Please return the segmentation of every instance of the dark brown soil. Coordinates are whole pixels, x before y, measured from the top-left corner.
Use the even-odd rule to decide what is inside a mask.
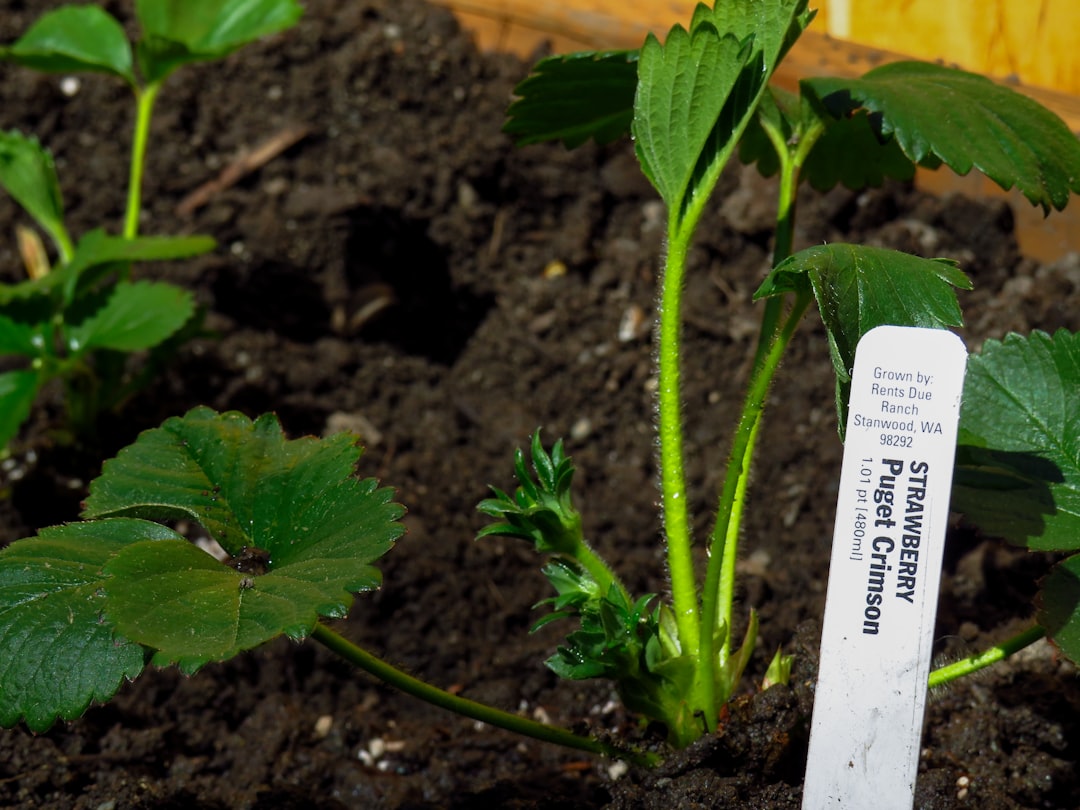
[[[362,472],[397,488],[410,532],[384,561],[385,586],[335,627],[352,639],[435,684],[559,724],[646,739],[601,683],[561,683],[541,664],[558,640],[557,625],[531,636],[532,604],[548,595],[531,549],[507,539],[474,540],[487,483],[510,487],[512,451],[539,425],[549,438],[564,436],[577,465],[577,499],[591,538],[639,593],[665,591],[655,492],[651,331],[619,327],[651,316],[662,233],[660,206],[626,145],[568,152],[558,146],[515,149],[499,131],[512,86],[528,67],[508,56],[479,56],[448,14],[416,0],[311,0],[299,27],[216,65],[187,68],[170,81],[158,105],[147,175],[144,231],[211,233],[221,249],[201,261],[143,270],[195,289],[217,335],[190,343],[167,374],[80,450],[55,444],[56,399],[43,403],[3,469],[0,545],[74,516],[99,463],[143,430],[199,404],[256,414],[274,409],[291,435],[358,427],[369,445]],[[514,737],[405,698],[343,665],[316,644],[277,643],[186,679],[173,670],[149,671],[110,703],[38,736],[19,728],[0,732],[0,805],[19,808],[268,807],[798,808],[841,447],[835,429],[833,382],[822,328],[813,316],[806,322],[772,394],[746,528],[741,613],[757,608],[763,629],[747,680],[759,680],[775,647],[798,654],[792,685],[738,698],[719,733],[654,771],[621,773],[612,763]],[[1080,689],[1075,672],[1044,644],[940,696],[928,710],[917,807],[1075,808],[1079,797]],[[1007,208],[889,188],[808,196],[801,204],[800,244],[856,239],[961,261],[977,287],[964,297],[970,347],[1011,330],[1080,328],[1080,266],[1073,257],[1046,268],[1019,257]],[[767,267],[772,185],[735,169],[692,254],[685,366],[688,468],[698,529],[706,529],[759,315],[749,299]],[[91,75],[69,99],[58,81],[5,66],[0,73],[0,126],[34,131],[55,151],[74,231],[121,221],[131,109],[125,88]],[[1046,560],[958,530],[950,536],[937,633],[945,656],[982,648],[1022,626]],[[311,129],[304,140],[184,220],[175,206],[244,149],[298,123]],[[52,2],[26,0],[0,14],[0,41],[10,41]],[[20,215],[2,198],[0,271],[8,280],[20,273],[10,226]],[[364,305],[383,296],[394,302],[375,319],[363,318]],[[130,3],[109,2],[114,14],[129,15]]]

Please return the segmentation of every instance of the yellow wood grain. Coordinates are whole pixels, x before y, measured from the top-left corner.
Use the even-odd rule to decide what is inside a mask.
[[[940,60],[988,75],[1080,95],[1080,3],[1076,0],[818,0],[810,3],[819,13],[810,30],[864,45],[931,60]],[[459,13],[484,47],[530,53],[547,39],[555,52],[593,48],[635,46],[649,31],[664,33],[674,22],[688,23],[697,0],[435,0]]]
[[[1024,83],[1071,93],[1080,93],[1080,51],[1077,47],[1077,36],[1080,32],[1080,4],[1073,0],[851,0],[850,29],[845,36],[858,43],[900,51],[926,59],[940,59],[974,71],[1001,78],[1014,77]]]

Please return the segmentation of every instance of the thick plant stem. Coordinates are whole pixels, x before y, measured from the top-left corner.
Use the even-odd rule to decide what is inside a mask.
[[[683,652],[696,657],[700,643],[700,628],[697,583],[693,564],[683,458],[683,441],[680,393],[680,342],[682,286],[691,229],[670,228],[668,250],[662,282],[660,299],[658,364],[659,372],[658,408],[661,484],[664,523],[674,612]]]
[[[132,239],[138,235],[141,206],[141,191],[151,118],[154,104],[161,86],[156,82],[135,90],[137,104],[132,146],[132,151],[129,175],[129,185],[123,236]]]
[[[929,676],[929,685],[931,689],[944,685],[956,679],[973,673],[1005,659],[1047,635],[1045,629],[1038,625],[1034,625],[981,653],[932,671]]]
[[[320,623],[316,624],[310,636],[342,658],[397,689],[444,709],[506,730],[546,742],[647,766],[658,765],[659,758],[651,754],[624,750],[597,739],[578,735],[562,729],[547,725],[448,693],[403,672],[349,641]]]

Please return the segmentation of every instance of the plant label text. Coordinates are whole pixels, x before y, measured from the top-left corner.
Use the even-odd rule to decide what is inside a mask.
[[[838,501],[802,810],[912,810],[944,542],[948,515],[960,405],[967,354],[961,339],[949,331],[884,325],[867,332],[857,347]]]

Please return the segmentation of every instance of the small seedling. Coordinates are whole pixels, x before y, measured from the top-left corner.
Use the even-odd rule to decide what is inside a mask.
[[[99,412],[118,406],[145,384],[184,337],[199,330],[196,306],[191,293],[168,283],[130,280],[130,263],[188,257],[211,251],[215,242],[206,236],[146,237],[138,236],[143,172],[153,106],[166,79],[183,64],[221,58],[256,38],[285,29],[295,22],[301,11],[293,0],[171,2],[167,0],[138,0],[135,11],[144,35],[132,48],[119,21],[97,6],[65,6],[43,15],[15,44],[0,48],[0,58],[47,73],[100,72],[122,80],[133,91],[136,107],[126,213],[121,236],[110,236],[100,227],[74,240],[66,228],[60,186],[50,153],[34,138],[13,131],[0,134],[0,183],[51,240],[56,256],[54,268],[34,232],[24,229],[19,238],[29,277],[21,283],[0,285],[0,354],[20,358],[22,367],[0,373],[0,450],[6,447],[28,415],[41,388],[55,378],[64,382],[69,424],[76,434],[88,435]],[[149,357],[140,364],[133,363],[132,352],[150,351]]]

